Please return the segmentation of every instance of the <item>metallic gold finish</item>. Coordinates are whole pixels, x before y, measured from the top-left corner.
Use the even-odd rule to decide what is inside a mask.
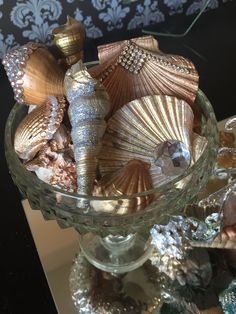
[[[110,108],[110,102],[109,97],[103,86],[96,80],[90,76],[82,62],[80,60],[66,72],[65,81],[65,89],[67,98],[70,104],[68,111],[68,113],[72,127],[71,135],[74,146],[74,152],[77,168],[77,182],[78,188],[77,193],[82,194],[91,195],[93,190],[93,186],[97,173],[98,162],[97,157],[101,149],[101,140],[106,128],[106,124],[104,119]]]
[[[22,120],[17,129],[15,135],[14,144],[15,150],[19,157],[23,159],[28,160],[32,159],[39,150],[51,139],[52,139],[53,135],[59,127],[63,118],[66,104],[66,101],[64,97],[58,97],[50,96],[46,102],[42,105],[37,107],[32,111]]]
[[[49,95],[59,96],[63,96],[64,92],[63,84],[64,74],[53,55],[45,47],[40,44],[28,43],[26,45],[9,52],[4,58],[3,63],[10,81],[13,88],[16,100],[21,103],[40,105],[44,103]]]
[[[66,24],[60,26],[53,29],[52,33],[54,37],[54,43],[59,49],[65,57],[67,65],[69,66],[76,63],[78,61],[83,58],[83,48],[86,35],[85,30],[82,24],[78,21],[67,15],[67,20]]]
[[[208,309],[202,310],[199,311],[199,314],[223,314],[223,311],[221,307],[217,306],[218,307],[212,307]]]
[[[219,134],[219,138],[220,146],[223,147],[235,147],[235,137],[234,133],[227,132],[223,131],[220,131]]]
[[[196,70],[192,62],[187,59],[180,56],[164,54],[159,50],[157,42],[150,36],[149,37],[139,38],[118,42],[108,45],[98,47],[100,64],[94,67],[89,70],[92,76],[98,79],[102,82],[111,98],[112,106],[109,117],[113,115],[115,111],[128,102],[146,96],[160,94],[174,96],[184,100],[193,105],[198,89],[198,82],[199,78]]]
[[[138,160],[131,160],[124,167],[117,171],[109,175],[104,176],[97,184],[94,191],[94,195],[101,196],[110,196],[131,195],[137,193],[146,191],[152,189],[151,178],[149,172],[150,164],[148,164]],[[116,214],[125,214],[139,211],[144,209],[153,199],[154,194],[136,197],[130,199],[118,200],[111,201],[98,206],[93,206],[96,211],[109,213]],[[92,205],[96,205],[96,200]]]
[[[150,172],[153,186],[156,187],[174,178],[167,176],[162,173],[160,167],[155,165],[155,151],[158,145],[168,140],[177,140],[185,144],[187,148],[194,157],[193,163],[199,157],[197,152],[192,152],[192,140],[196,138],[192,135],[193,119],[193,113],[191,108],[184,100],[180,100],[175,97],[157,95],[153,96],[147,96],[133,101],[124,106],[108,121],[108,125],[103,140],[103,147],[99,159],[99,167],[102,175],[108,174],[118,170],[130,160],[135,159],[151,164]],[[198,135],[197,140],[194,147],[201,147]]]

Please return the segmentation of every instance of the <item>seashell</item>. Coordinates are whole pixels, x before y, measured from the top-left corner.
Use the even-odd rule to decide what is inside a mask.
[[[15,150],[19,157],[26,160],[32,159],[41,148],[51,139],[52,139],[53,135],[59,127],[63,118],[64,113],[66,104],[66,101],[64,97],[59,97],[49,96],[47,101],[43,105],[39,106],[28,114],[21,122],[17,128],[15,135],[14,144]]]
[[[138,160],[131,160],[124,167],[117,171],[109,175],[104,176],[98,183],[95,187],[94,191],[94,195],[99,196],[110,196],[131,195],[137,193],[146,191],[152,189],[151,178],[149,172],[150,164],[148,164]],[[91,201],[91,206],[96,210],[94,211],[116,214],[125,214],[142,210],[153,200],[153,195],[144,195],[128,199],[109,201],[104,201],[101,207],[101,202]]]
[[[63,86],[64,74],[53,55],[41,44],[29,43],[21,47],[13,50],[6,54],[3,60],[3,64],[14,92],[15,100],[21,103],[40,105],[46,101],[48,96],[52,95],[57,96],[63,96],[64,92]]]
[[[69,150],[71,145],[71,138],[69,130],[65,127],[62,123],[55,133],[49,143],[52,150],[58,152]]]
[[[61,189],[65,190],[69,192],[75,192],[77,188],[76,181],[76,167],[75,162],[64,153],[58,153],[52,150],[50,143],[47,143],[40,151],[34,159],[29,161],[25,163],[26,168],[30,171],[34,171],[39,179],[49,184]]]
[[[178,143],[182,143],[185,148],[186,152],[190,152],[190,157],[189,164],[185,167],[179,169],[181,174],[191,163],[196,161],[200,154],[200,149],[205,146],[207,142],[205,138],[192,134],[193,118],[193,113],[191,108],[185,101],[169,96],[156,95],[152,96],[147,96],[133,101],[124,106],[119,110],[115,114],[109,121],[103,140],[103,147],[99,157],[99,166],[101,174],[104,175],[117,171],[129,161],[133,159],[138,159],[151,164],[150,172],[153,186],[156,187],[172,179],[177,174],[169,175],[162,172],[162,167],[158,164],[157,151],[160,144],[173,140]],[[192,148],[192,141],[194,138],[194,151]],[[183,157],[185,157],[185,153],[182,149]]]
[[[90,76],[81,60],[66,71],[65,82],[65,89],[67,98],[70,104],[68,111],[68,113],[72,127],[71,135],[74,146],[74,152],[77,169],[77,176],[78,194],[92,194],[94,181],[96,177],[98,163],[97,158],[101,148],[101,140],[106,128],[106,124],[104,119],[110,108],[109,96],[101,84]]]
[[[219,306],[215,306],[217,307],[212,307],[208,309],[202,310],[199,311],[199,314],[223,314],[223,311],[221,307]]]
[[[101,81],[106,89],[111,99],[111,110],[108,117],[113,115],[115,111],[128,102],[140,98],[144,96],[160,94],[172,96],[175,96],[186,101],[190,104],[193,104],[197,93],[199,76],[192,62],[182,56],[164,54],[159,50],[157,42],[150,36],[149,37],[139,38],[117,42],[112,44],[98,47],[100,64],[88,70],[92,76]]]
[[[69,66],[76,63],[78,61],[83,58],[83,48],[86,35],[85,30],[82,24],[78,21],[67,15],[67,23],[53,29],[52,34],[54,37],[54,43],[59,49],[66,58],[66,62]]]

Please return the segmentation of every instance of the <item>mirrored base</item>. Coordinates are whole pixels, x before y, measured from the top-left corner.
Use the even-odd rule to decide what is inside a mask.
[[[165,277],[159,273],[156,267],[152,266],[150,262],[147,262],[139,268],[125,274],[119,275],[114,275],[100,270],[91,265],[83,255],[83,253],[79,253],[74,260],[70,275],[70,287],[72,298],[79,314],[113,314],[124,313],[129,314],[154,313],[158,313],[161,306],[161,290],[165,284]]]

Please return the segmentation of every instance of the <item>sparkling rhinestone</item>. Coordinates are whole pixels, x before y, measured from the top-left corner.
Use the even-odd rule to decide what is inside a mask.
[[[158,145],[154,153],[154,164],[159,167],[161,168],[163,174],[167,175],[168,176],[174,176],[182,174],[189,166],[190,165],[191,157],[190,152],[185,144],[180,141],[176,140],[168,140]]]

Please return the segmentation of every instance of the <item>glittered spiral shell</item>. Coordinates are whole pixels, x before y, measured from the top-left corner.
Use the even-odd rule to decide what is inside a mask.
[[[145,96],[159,94],[174,96],[184,100],[193,105],[197,93],[199,76],[192,62],[185,58],[177,55],[164,54],[159,50],[157,42],[151,37],[138,38],[114,43],[98,47],[100,64],[94,67],[89,70],[92,76],[101,81],[106,89],[111,99],[112,107],[108,117],[113,115],[115,111],[128,102]]]
[[[19,157],[23,159],[28,160],[32,159],[35,155],[48,141],[52,139],[53,135],[59,127],[62,121],[64,114],[66,103],[65,97],[58,97],[50,96],[46,102],[42,105],[37,107],[26,116],[21,122],[17,128],[15,135],[14,144],[15,150]]]
[[[22,103],[40,105],[46,101],[47,97],[51,95],[58,96],[63,96],[64,92],[63,85],[64,73],[53,56],[42,44],[30,43],[15,49],[6,54],[3,60],[3,64],[10,82],[13,88],[15,98],[17,102]]]
[[[104,119],[110,108],[110,102],[109,97],[103,86],[96,80],[90,76],[82,62],[80,60],[66,72],[65,81],[65,87],[66,95],[70,105],[69,106],[68,113],[72,128],[71,135],[74,147],[74,152],[77,169],[77,177],[78,193],[87,195],[92,194],[93,187],[95,178],[96,179],[98,162],[97,157],[101,149],[101,140],[106,128],[106,124]]]

